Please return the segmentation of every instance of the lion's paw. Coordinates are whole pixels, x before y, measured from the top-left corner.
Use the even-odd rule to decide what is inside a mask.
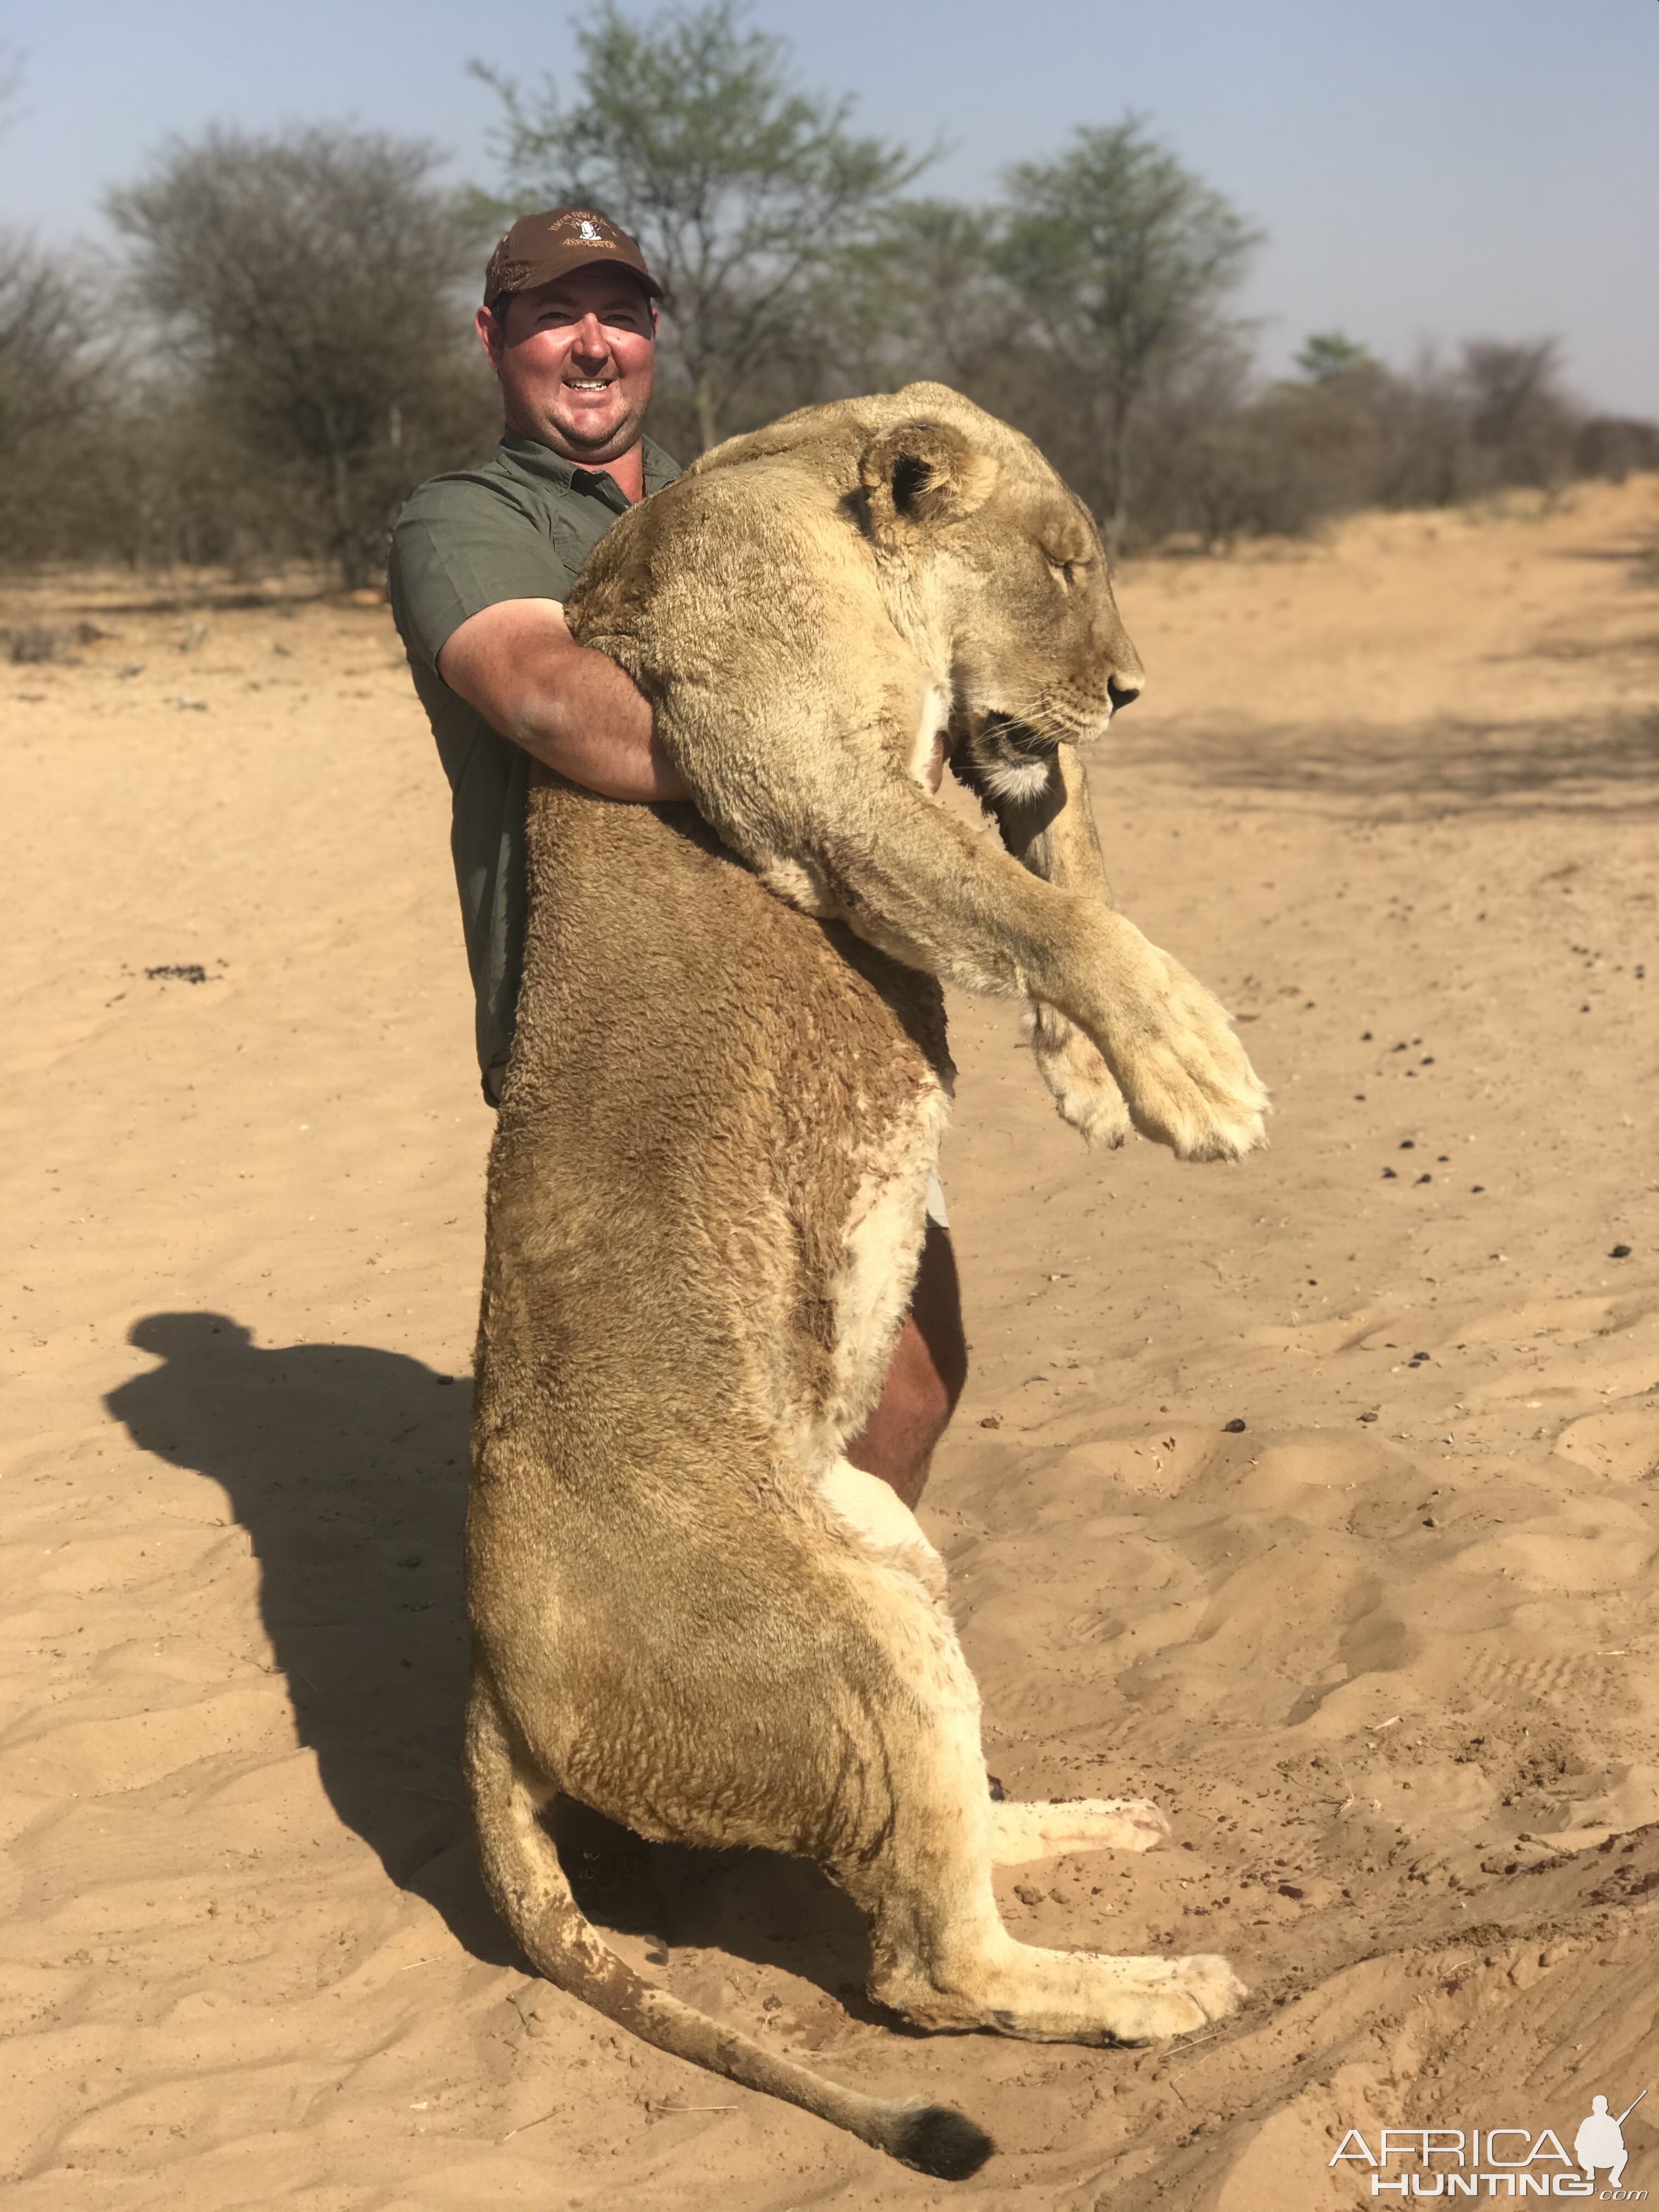
[[[1029,1030],[1034,1057],[1062,1119],[1079,1131],[1091,1146],[1115,1149],[1125,1142],[1133,1126],[1122,1093],[1104,1058],[1085,1033],[1053,1007],[1034,1003],[1030,1012]]]
[[[1268,1093],[1256,1075],[1224,1008],[1207,989],[1169,957],[1148,944],[1136,1020],[1116,1027],[1124,1042],[1113,1055],[1114,1069],[1136,1128],[1188,1160],[1235,1159],[1265,1144]]]
[[[1119,1960],[1106,1963],[1127,1970],[1109,1999],[1100,2029],[1100,2040],[1140,2044],[1190,2033],[1234,2013],[1249,1992],[1224,1959],[1214,1954],[1198,1954],[1170,1960]]]

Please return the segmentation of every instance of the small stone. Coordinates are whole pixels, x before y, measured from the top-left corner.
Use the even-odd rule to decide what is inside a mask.
[[[1035,1884],[1029,1882],[1022,1882],[1015,1885],[1015,1894],[1022,1902],[1030,1906],[1034,1906],[1043,1901],[1044,1892]]]
[[[1382,1179],[1397,1179],[1396,1172],[1393,1168],[1386,1167],[1382,1171]]]
[[[1431,1182],[1433,1179],[1431,1172],[1424,1172],[1416,1180],[1416,1184],[1419,1186]]]
[[[1243,1419],[1236,1417],[1224,1424],[1224,1432],[1232,1434],[1243,1433],[1246,1429],[1246,1423]]]
[[[998,1430],[1001,1425],[1001,1418],[999,1414],[992,1413],[981,1418],[979,1425],[983,1430]]]
[[[1611,1249],[1608,1256],[1613,1259],[1624,1259],[1631,1256],[1632,1249],[1628,1244],[1620,1243]]]
[[[1376,1423],[1379,1417],[1378,1412],[1375,1410],[1362,1412],[1358,1417],[1360,1422],[1367,1424]]]

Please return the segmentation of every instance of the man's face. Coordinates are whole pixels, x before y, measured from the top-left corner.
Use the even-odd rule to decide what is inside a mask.
[[[580,269],[538,289],[513,295],[496,313],[480,307],[476,319],[478,333],[502,387],[507,426],[580,465],[595,465],[617,459],[637,442],[653,383],[656,314],[646,289],[629,273],[599,264]]]

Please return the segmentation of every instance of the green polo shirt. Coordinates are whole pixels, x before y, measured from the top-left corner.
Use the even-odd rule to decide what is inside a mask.
[[[522,963],[526,898],[524,836],[530,757],[444,684],[435,665],[443,645],[463,623],[489,605],[520,599],[565,599],[586,556],[629,503],[612,476],[573,465],[527,437],[508,431],[491,460],[477,469],[436,476],[418,488],[402,511],[392,533],[388,581],[392,612],[452,788],[452,848],[477,1007],[477,1046],[486,1097],[495,1103],[510,1047]],[[678,475],[678,465],[647,439],[642,453],[645,491],[653,492]]]

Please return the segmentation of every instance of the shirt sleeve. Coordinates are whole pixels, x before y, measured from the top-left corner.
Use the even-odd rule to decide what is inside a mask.
[[[456,629],[473,615],[501,601],[539,598],[562,601],[574,580],[572,568],[547,531],[500,488],[476,478],[452,477],[423,484],[404,507],[393,530],[388,568],[389,597],[397,624],[412,662],[435,672],[438,654]]]

